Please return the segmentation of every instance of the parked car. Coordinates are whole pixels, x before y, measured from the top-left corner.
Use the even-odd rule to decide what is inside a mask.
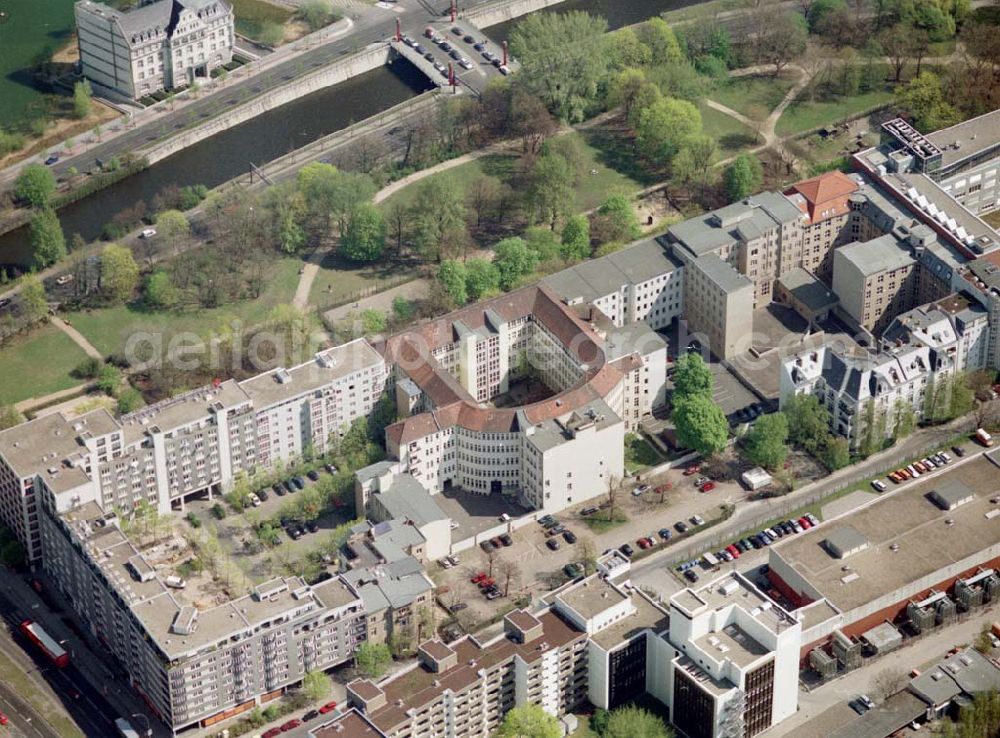
[[[725,549],[734,559],[738,559],[740,555],[740,551],[738,547],[733,544],[731,544]]]
[[[544,526],[550,522],[554,524],[555,518],[551,515],[548,514],[538,519],[538,523]]]
[[[814,527],[819,525],[820,523],[819,519],[815,515],[811,513],[806,513],[805,517]]]
[[[676,529],[678,533],[684,534],[683,533],[687,532],[688,528],[687,524],[682,521],[679,521],[674,524],[675,531]]]
[[[595,506],[591,506],[585,508],[580,512],[581,516],[586,516],[591,515],[598,512],[599,508]]]
[[[560,534],[567,530],[565,526],[558,522],[555,526],[548,528],[547,533],[548,536],[555,536]]]
[[[148,239],[154,237],[157,233],[155,229],[151,228],[145,228],[140,232],[139,237],[142,239]]]
[[[487,576],[478,583],[481,590],[486,591],[490,589],[495,588],[496,580],[492,577]]]
[[[710,480],[706,482],[699,488],[701,493],[705,493],[710,492],[716,488],[716,482]]]
[[[252,492],[248,494],[248,498],[251,504],[255,507],[261,506],[262,502],[258,495]]]
[[[256,492],[258,498],[263,502],[265,502],[270,498],[266,490],[262,488]]]
[[[463,41],[468,44],[473,44],[475,41],[474,37],[468,34],[463,37]]]
[[[573,563],[567,563],[563,568],[564,573],[569,577],[574,579],[580,576],[584,573],[583,568],[579,564]]]
[[[885,492],[887,489],[887,485],[883,482],[879,480],[872,480],[871,485],[876,491],[881,492]]]
[[[461,37],[464,33],[462,29],[461,28],[457,26],[453,26],[450,30],[455,35]]]
[[[705,524],[705,520],[701,516],[696,514],[690,518],[690,522],[695,526],[700,526]]]
[[[303,721],[311,721],[319,716],[319,711],[314,709],[306,712],[302,717]]]
[[[306,475],[311,481],[318,481],[319,477],[318,471],[314,470],[309,470]]]
[[[634,554],[634,549],[627,543],[619,546],[619,551],[627,557],[631,559]]]
[[[326,714],[333,711],[337,708],[337,701],[332,701],[325,704],[318,709],[320,714]]]
[[[315,520],[310,520],[305,523],[305,527],[309,533],[315,533],[319,531],[319,527]]]
[[[272,489],[277,496],[283,496],[287,493],[284,487],[280,484],[272,484]]]
[[[281,732],[287,732],[302,725],[302,720],[294,718],[281,725]]]
[[[658,535],[665,541],[669,540],[672,535],[671,531],[667,528],[662,528],[658,531]]]
[[[858,700],[863,704],[869,709],[874,708],[874,703],[872,699],[866,694],[862,694],[858,696]]]
[[[485,596],[487,600],[494,600],[503,596],[501,592],[497,589],[493,589],[486,592]]]
[[[489,540],[485,540],[480,543],[480,546],[484,552],[489,553],[493,552],[495,550],[495,546]]]
[[[304,488],[305,484],[304,479],[300,476],[296,476],[291,479],[296,488],[300,490]]]
[[[637,544],[639,548],[644,550],[650,548],[651,544],[647,538],[644,537],[637,539]]]
[[[338,470],[332,463],[324,463],[324,470],[329,474],[336,474]]]
[[[47,167],[53,165],[59,161],[59,155],[55,153],[51,153],[45,160],[44,163]]]
[[[644,493],[650,489],[650,486],[647,484],[640,484],[636,488],[640,494]]]
[[[575,544],[577,540],[577,536],[573,532],[569,530],[565,530],[562,534],[564,540],[569,544]]]
[[[693,583],[698,581],[699,577],[697,573],[694,569],[688,569],[684,571],[684,577]]]
[[[262,734],[262,738],[274,738],[279,735],[283,732],[281,727],[275,727],[268,730]]]
[[[450,52],[453,48],[450,43],[446,40],[442,40],[440,44],[440,49],[446,52]]]
[[[450,612],[455,613],[467,608],[468,607],[467,603],[461,602],[460,603],[456,603],[450,606],[449,609]]]
[[[946,452],[942,452],[938,455],[940,455],[946,464],[951,462],[951,458]]]
[[[550,550],[554,551],[560,549],[560,543],[558,537],[552,537],[547,539],[546,545]]]
[[[953,446],[952,451],[956,456],[960,458],[965,456],[966,453],[963,447],[957,446]]]
[[[691,476],[698,473],[701,469],[700,464],[694,464],[687,466],[683,472],[683,476]]]

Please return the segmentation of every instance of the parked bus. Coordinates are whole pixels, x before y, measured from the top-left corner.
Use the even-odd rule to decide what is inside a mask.
[[[120,738],[140,738],[139,734],[132,726],[126,718],[118,718],[114,721]]]
[[[69,662],[69,654],[39,625],[30,620],[24,620],[19,627],[20,632],[41,650],[53,664],[60,668],[66,667]]]
[[[991,447],[993,444],[993,440],[990,434],[982,428],[978,428],[975,433],[975,440],[985,447]]]

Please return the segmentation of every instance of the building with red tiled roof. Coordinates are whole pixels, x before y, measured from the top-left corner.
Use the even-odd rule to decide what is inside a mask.
[[[832,270],[832,253],[834,248],[850,240],[849,229],[845,227],[849,219],[851,195],[859,190],[858,182],[842,172],[835,170],[794,184],[783,193],[807,216],[802,226],[801,267],[829,280]]]
[[[371,493],[384,492],[398,474],[408,474],[431,494],[453,485],[477,493],[507,492],[518,494],[526,506],[555,511],[604,493],[608,475],[622,477],[624,465],[624,434],[665,400],[666,343],[644,323],[619,326],[591,304],[568,304],[543,282],[453,312],[386,339],[377,348],[394,371],[397,408],[402,419],[386,429],[387,451],[398,462],[390,474],[361,474],[357,483],[359,509],[367,509]]]

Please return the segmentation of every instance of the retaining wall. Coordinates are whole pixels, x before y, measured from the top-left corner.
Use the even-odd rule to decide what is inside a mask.
[[[558,4],[564,0],[497,0],[462,12],[461,19],[476,26],[481,29],[500,23],[506,22],[524,15]]]
[[[243,105],[235,108],[192,128],[186,130],[141,152],[151,164],[163,159],[195,143],[311,93],[343,82],[355,76],[374,70],[389,63],[390,47],[386,44],[351,55],[314,73],[293,81],[279,88],[266,93]]]

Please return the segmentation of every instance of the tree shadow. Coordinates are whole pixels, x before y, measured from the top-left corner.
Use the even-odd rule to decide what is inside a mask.
[[[588,130],[584,134],[586,142],[597,151],[597,160],[603,165],[624,175],[645,186],[651,185],[663,179],[663,173],[659,167],[653,166],[636,152],[634,138],[629,130],[601,127]]]

